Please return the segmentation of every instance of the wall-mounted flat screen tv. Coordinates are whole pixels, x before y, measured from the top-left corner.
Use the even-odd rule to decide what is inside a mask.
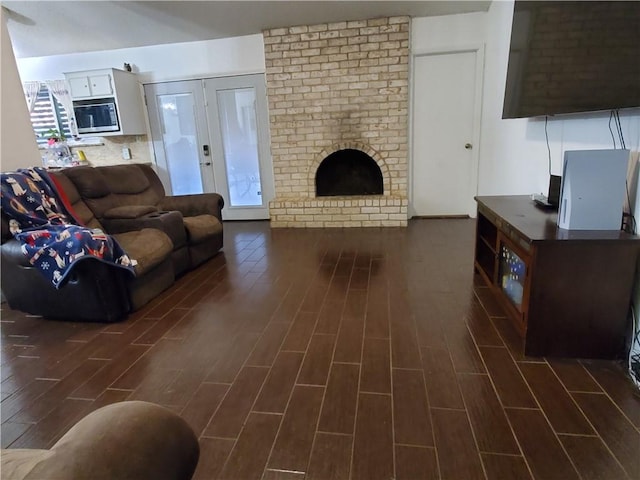
[[[515,0],[503,113],[503,118],[517,118],[640,107],[640,1],[521,1]]]

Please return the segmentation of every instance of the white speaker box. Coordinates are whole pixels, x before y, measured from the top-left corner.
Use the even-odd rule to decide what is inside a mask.
[[[561,229],[574,230],[620,230],[626,189],[626,177],[630,150],[581,150],[579,151],[566,151],[564,155],[564,163],[557,224]]]

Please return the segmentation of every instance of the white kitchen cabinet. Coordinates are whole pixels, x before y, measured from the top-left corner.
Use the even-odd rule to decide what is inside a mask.
[[[69,78],[68,81],[72,98],[85,98],[91,96],[91,92],[89,84],[90,83],[88,77],[79,77],[75,78]]]
[[[68,82],[70,87],[72,99],[81,99],[99,96],[101,97],[108,96],[112,96],[114,92],[112,85],[112,76],[109,74],[97,74],[93,75],[73,77],[68,77]]]
[[[139,135],[147,133],[145,119],[142,91],[136,75],[119,69],[110,68],[86,71],[70,72],[64,74],[68,83],[75,111],[77,106],[84,104],[91,103],[90,100],[103,100],[107,99],[116,105],[116,112],[118,119],[118,130],[106,132],[79,134],[81,136],[104,136],[127,135]]]

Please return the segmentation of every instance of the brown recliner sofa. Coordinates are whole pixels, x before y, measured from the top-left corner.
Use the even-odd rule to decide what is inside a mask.
[[[2,245],[0,249],[2,260],[2,290],[11,308],[50,318],[90,321],[115,321],[140,308],[173,284],[176,276],[214,256],[223,246],[221,212],[224,202],[218,194],[191,195],[175,197],[167,197],[155,172],[147,165],[126,165],[109,167],[78,167],[59,171],[51,174],[68,199],[74,214],[81,223],[90,228],[98,228],[113,235],[129,256],[137,261],[135,278],[124,270],[93,259],[84,259],[76,265],[67,282],[62,288],[56,289],[30,264],[20,250],[20,244],[9,234],[6,217],[2,214]],[[178,207],[181,211],[168,209]]]
[[[223,247],[223,232],[221,212],[224,205],[222,197],[215,193],[174,196],[166,196],[164,188],[157,174],[149,165],[139,164],[99,167],[79,167],[63,170],[53,175],[57,178],[64,176],[72,182],[83,201],[110,235],[145,228],[154,228],[162,230],[171,238],[173,245],[172,257],[176,276],[190,269],[194,268],[210,258]]]
[[[0,464],[3,480],[107,480],[120,479],[189,480],[195,471],[199,457],[199,444],[194,432],[184,420],[166,408],[151,403],[139,401],[127,401],[105,406],[93,412],[78,422],[50,450],[26,449],[5,449],[0,452]]]

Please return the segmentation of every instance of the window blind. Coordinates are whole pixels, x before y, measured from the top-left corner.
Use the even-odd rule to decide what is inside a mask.
[[[52,95],[45,85],[41,85],[31,116],[31,121],[36,137],[38,145],[46,145],[48,138],[47,132],[52,129],[62,132],[67,138],[71,138],[71,132],[69,127],[68,114],[59,102]]]

